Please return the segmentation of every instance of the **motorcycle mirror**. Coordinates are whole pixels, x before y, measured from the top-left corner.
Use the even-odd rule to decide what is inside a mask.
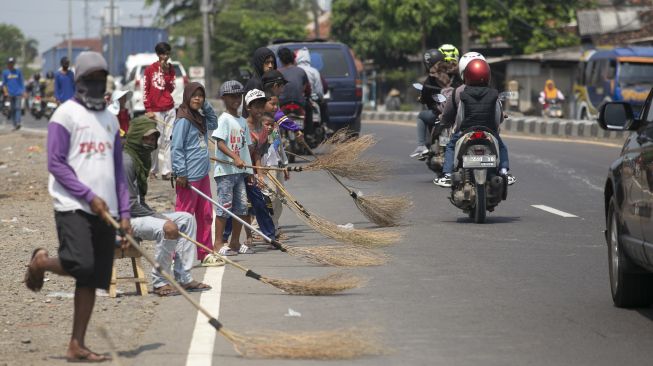
[[[508,91],[507,92],[503,92],[499,94],[498,98],[500,99],[498,100],[504,101],[508,99],[515,99],[517,96],[516,92]]]
[[[423,85],[419,83],[413,83],[413,87],[418,90],[421,91],[422,91],[423,87]]]
[[[446,102],[447,98],[444,95],[440,94],[436,94],[432,96],[433,100],[439,103],[443,103]]]

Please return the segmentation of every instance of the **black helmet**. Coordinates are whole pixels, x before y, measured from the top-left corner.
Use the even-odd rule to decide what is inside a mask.
[[[53,79],[54,77],[54,73],[52,71],[48,71],[46,74],[46,78],[49,79]]]
[[[437,49],[430,49],[426,51],[425,51],[423,55],[423,62],[427,70],[428,70],[435,64],[440,61],[442,61],[445,59],[445,55],[440,51]]]

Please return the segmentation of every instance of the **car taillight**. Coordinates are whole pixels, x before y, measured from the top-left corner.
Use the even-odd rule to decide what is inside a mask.
[[[356,79],[355,82],[355,96],[358,98],[362,98],[362,80],[360,79]]]
[[[139,89],[140,87],[140,79],[136,79],[135,82],[135,89]]]
[[[186,85],[189,83],[189,79],[188,76],[183,76],[183,84]]]
[[[470,140],[485,139],[486,139],[486,136],[484,132],[480,131],[475,131],[477,132],[473,132],[469,138]]]

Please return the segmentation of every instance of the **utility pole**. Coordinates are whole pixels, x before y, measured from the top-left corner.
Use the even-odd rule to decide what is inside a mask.
[[[87,40],[89,37],[89,9],[88,0],[84,0],[84,36]]]
[[[104,15],[100,16],[93,16],[90,18],[100,20],[100,31],[99,33],[101,39],[105,32],[106,22],[106,20]]]
[[[139,26],[142,27],[144,26],[144,19],[148,18],[152,18],[152,15],[137,14],[139,15],[130,14],[130,18],[134,18],[139,19]]]
[[[114,48],[114,0],[110,0],[110,14],[109,37],[109,50],[108,54],[109,58],[108,62],[109,74],[113,74]]]
[[[314,27],[314,32],[315,38],[320,38],[320,26],[319,22],[320,10],[321,10],[317,0],[312,0],[311,3],[311,9],[313,17]]]
[[[203,61],[205,80],[205,88],[207,92],[207,96],[212,95],[213,91],[212,86],[212,74],[210,56],[210,43],[209,20],[209,14],[213,9],[213,0],[200,0],[200,10],[202,14],[203,32]]]
[[[468,5],[467,0],[459,0],[460,14],[461,31],[461,35],[462,53],[469,52],[469,28],[468,9]]]
[[[67,56],[71,63],[73,63],[72,56],[72,0],[68,0],[68,33],[67,52]]]

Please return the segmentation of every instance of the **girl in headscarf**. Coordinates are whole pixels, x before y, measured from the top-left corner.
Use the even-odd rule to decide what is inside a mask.
[[[176,211],[183,211],[194,215],[197,222],[197,240],[204,245],[212,249],[213,245],[211,230],[213,216],[211,203],[190,189],[189,185],[195,187],[208,196],[211,196],[209,170],[210,166],[207,131],[217,129],[217,117],[213,108],[206,99],[206,93],[204,88],[200,83],[194,82],[187,85],[184,90],[182,103],[178,109],[172,135],[171,148],[172,168],[176,181]],[[197,248],[197,257],[204,264],[209,264],[206,258],[209,253],[202,249]]]
[[[542,105],[546,105],[548,100],[555,100],[562,101],[565,99],[564,96],[556,87],[553,80],[549,79],[546,80],[544,90],[540,92],[539,101]]]

